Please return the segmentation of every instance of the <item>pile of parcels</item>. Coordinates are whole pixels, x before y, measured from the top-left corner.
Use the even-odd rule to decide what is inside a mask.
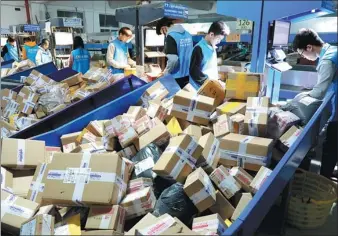
[[[1,68],[1,78],[17,73],[27,70],[36,66],[33,62],[28,59],[17,62],[16,61],[12,63],[12,68]]]
[[[0,122],[1,136],[3,138],[8,137],[20,130],[22,130],[30,126],[47,116],[57,112],[63,109],[68,105],[72,103],[80,100],[88,96],[93,93],[103,89],[114,82],[115,82],[115,79],[111,73],[110,70],[101,68],[91,68],[87,73],[83,75],[80,72],[60,82],[57,82],[42,74],[37,71],[33,70],[28,77],[24,78],[24,86],[17,92],[7,89],[1,90],[1,104],[2,114]]]
[[[273,148],[280,147],[285,150],[290,147],[302,130],[295,126],[300,120],[291,113],[282,111],[270,105],[267,97],[258,97],[261,78],[261,74],[230,73],[226,83],[226,89],[217,81],[207,80],[197,92],[190,84],[168,99],[169,91],[158,81],[145,91],[140,100],[125,113],[108,120],[93,120],[81,131],[60,136],[62,147],[45,146],[45,141],[10,139],[3,139],[1,156],[2,188],[1,201],[3,206],[1,224],[3,231],[24,235],[191,235],[222,235],[232,222],[236,220],[272,172],[269,166],[271,160]],[[22,177],[23,169],[36,169],[30,171],[30,175]]]

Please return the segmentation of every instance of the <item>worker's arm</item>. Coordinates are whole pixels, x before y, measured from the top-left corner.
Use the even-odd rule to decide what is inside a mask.
[[[72,68],[73,62],[73,56],[71,52],[69,59],[69,68]]]
[[[42,65],[42,50],[39,49],[37,53],[35,58],[36,64],[37,66]]]
[[[2,49],[1,52],[1,57],[4,57],[7,52],[8,54],[8,49],[6,44]]]
[[[165,48],[165,52],[167,59],[167,64],[165,69],[163,72],[164,75],[168,75],[167,74],[172,72],[178,65],[179,60],[178,55],[177,46],[176,42],[173,37],[172,38],[169,34],[166,39]]]
[[[112,44],[109,44],[107,52],[106,60],[108,65],[118,69],[123,69],[129,67],[129,65],[126,65],[119,62],[115,60],[114,61],[114,56],[115,48],[114,44],[110,43]]]
[[[312,90],[308,93],[311,97],[319,99],[323,99],[336,74],[337,69],[335,65],[329,60],[323,60],[319,66],[318,71],[318,81],[317,83]]]
[[[201,69],[201,65],[203,60],[203,54],[201,48],[198,46],[196,46],[193,51],[192,53],[190,65],[190,75],[194,81],[200,85],[202,85],[204,82],[208,77],[207,75],[203,73]]]
[[[136,66],[136,62],[135,61],[131,59],[129,52],[128,50],[128,63],[131,67],[135,67]]]

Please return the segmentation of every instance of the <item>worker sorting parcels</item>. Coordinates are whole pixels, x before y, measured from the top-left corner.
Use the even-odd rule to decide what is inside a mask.
[[[224,39],[224,37],[230,33],[228,26],[222,21],[217,21],[212,23],[208,31],[208,33],[199,43],[195,45],[191,58],[190,67],[190,84],[197,89],[208,79],[218,80],[218,74],[216,46]]]
[[[133,35],[131,29],[127,27],[123,27],[119,30],[118,34],[119,34],[117,38],[110,43],[108,47],[106,59],[107,63],[112,71],[113,75],[114,74],[124,73],[124,69],[127,69],[131,67],[135,67],[136,66],[136,62],[131,59],[128,50],[128,43],[132,41]]]
[[[317,67],[318,77],[317,83],[311,91],[299,94],[295,97],[308,96],[321,100],[329,92],[334,91],[335,95],[332,101],[332,114],[327,128],[326,139],[323,145],[323,150],[321,170],[321,174],[329,179],[332,175],[337,161],[338,154],[337,149],[337,140],[338,131],[337,126],[338,122],[337,115],[337,71],[338,67],[337,52],[337,47],[324,42],[314,30],[303,28],[297,33],[293,42],[293,48],[303,57],[312,61],[319,59]],[[336,174],[333,175],[337,178]]]
[[[177,82],[180,86],[182,88],[188,83],[189,79],[189,68],[191,56],[193,48],[193,42],[191,34],[184,29],[182,25],[176,23],[180,22],[180,20],[170,19],[165,17],[157,22],[156,29],[156,33],[159,35],[163,34],[166,35],[165,44],[165,52],[167,59],[167,63],[166,67],[162,73],[158,77],[165,75],[170,74],[175,78]]]
[[[5,46],[2,48],[1,53],[1,57],[5,60],[3,61],[13,60],[17,61],[19,60],[18,55],[18,51],[15,40],[12,36],[8,36],[7,42]]]
[[[51,53],[49,49],[49,40],[45,38],[45,39],[42,40],[40,46],[39,44],[39,49],[36,56],[35,61],[36,59],[36,64],[37,66],[51,62],[52,62],[52,57]]]
[[[39,49],[39,47],[36,43],[31,37],[28,37],[24,39],[25,42],[22,49],[22,59],[24,60],[28,59],[34,63],[36,64],[36,56]]]
[[[74,70],[83,74],[84,74],[89,70],[90,66],[90,55],[88,51],[84,48],[84,44],[83,40],[80,36],[76,36],[74,39],[73,48],[74,49],[71,53],[69,60],[69,67],[70,67]]]

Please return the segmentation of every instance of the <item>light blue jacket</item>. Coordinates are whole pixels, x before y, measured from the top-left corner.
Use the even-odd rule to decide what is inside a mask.
[[[6,46],[8,51],[5,55],[4,57],[4,61],[8,61],[12,59],[16,61],[18,61],[18,54],[17,47],[15,46],[13,46],[9,43],[7,43]]]
[[[41,47],[39,47],[39,49],[36,55],[35,61],[36,59],[36,63],[37,67],[39,65],[45,64],[51,62],[52,62],[52,57],[51,53],[48,49],[46,50]]]
[[[128,63],[128,44],[124,42],[123,42],[117,38],[111,42],[114,46],[115,48],[114,53],[113,60],[117,61],[123,65],[127,65]],[[112,72],[112,74],[124,73],[124,69],[116,68],[110,66],[110,68]]]
[[[90,66],[90,56],[89,52],[85,49],[81,48],[74,49],[71,53],[73,60],[73,62],[72,69],[83,74],[84,74],[89,70]]]

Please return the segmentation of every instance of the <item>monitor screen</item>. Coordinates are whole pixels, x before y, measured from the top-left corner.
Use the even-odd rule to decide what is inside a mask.
[[[56,32],[54,33],[55,37],[55,44],[58,45],[72,45],[73,43],[73,37],[72,33],[64,32]]]
[[[152,29],[146,29],[145,38],[145,46],[148,47],[153,47],[164,46],[164,35],[158,35],[156,34],[156,30]]]
[[[7,38],[5,38],[1,37],[1,46],[5,46],[7,42]]]
[[[275,20],[274,29],[273,42],[272,46],[288,46],[290,27],[290,22],[276,21]]]

